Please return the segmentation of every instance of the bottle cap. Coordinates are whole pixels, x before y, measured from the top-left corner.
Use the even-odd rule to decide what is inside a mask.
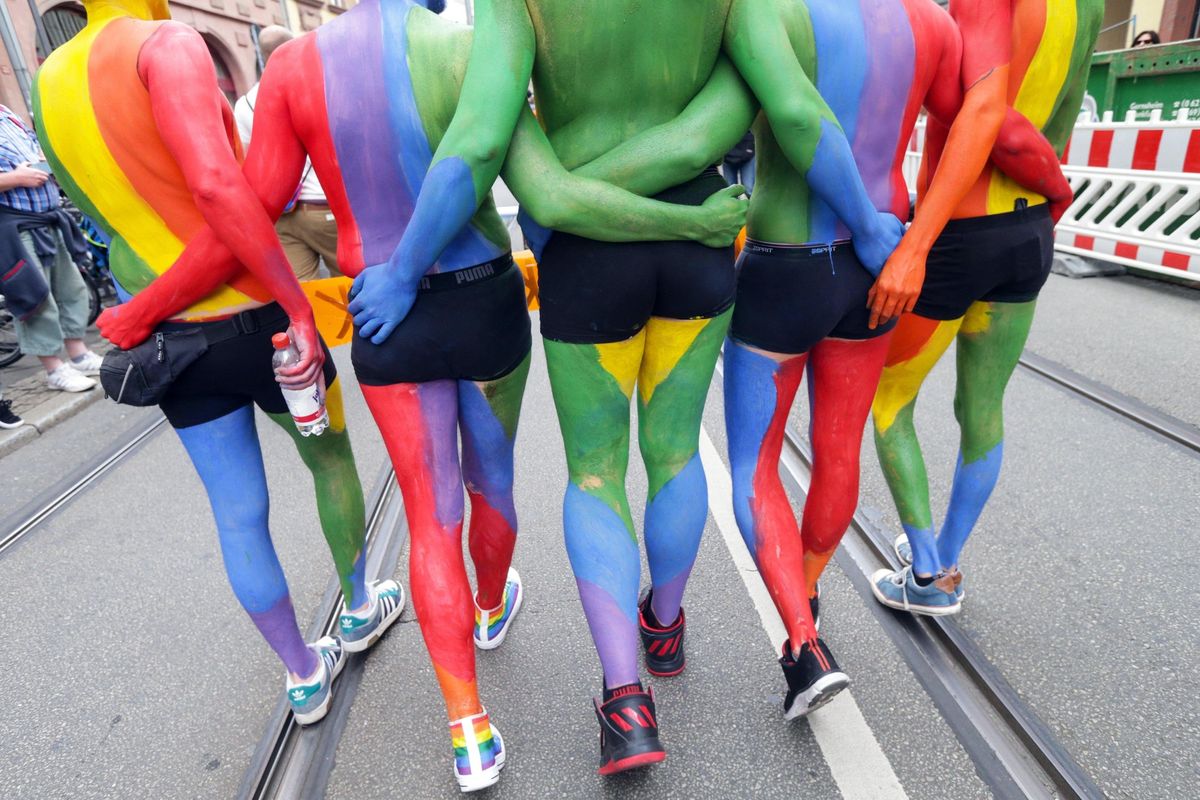
[[[287,349],[290,345],[290,340],[286,332],[281,332],[273,335],[271,341],[275,349],[280,350]]]

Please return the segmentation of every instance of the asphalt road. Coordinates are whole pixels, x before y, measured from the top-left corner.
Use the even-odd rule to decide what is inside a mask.
[[[540,349],[537,345],[518,445],[517,502],[521,528],[515,562],[527,585],[526,604],[505,646],[478,658],[483,698],[507,742],[510,762],[493,797],[989,797],[993,794],[836,561],[823,582],[823,633],[854,683],[848,693],[804,723],[781,720],[782,679],[773,642],[779,622],[757,604],[762,590],[729,518],[720,383],[711,390],[704,433],[712,512],[688,595],[688,669],[676,679],[653,679],[669,759],[659,768],[603,781],[597,776],[598,738],[590,701],[601,679],[561,542],[561,495],[566,473]],[[167,430],[0,559],[0,606],[12,646],[0,649],[7,701],[0,705],[0,797],[232,797],[282,688],[282,670],[237,605],[226,583],[208,505],[175,435]],[[1005,472],[963,560],[970,591],[962,619],[972,636],[1112,798],[1190,797],[1196,782],[1200,719],[1194,699],[1200,636],[1191,618],[1200,596],[1191,577],[1197,459],[1027,373],[1017,372],[1009,395]],[[398,625],[371,653],[329,776],[329,797],[456,797],[442,704],[417,625]],[[1126,280],[1080,282],[1053,277],[1029,347],[1190,422],[1187,370],[1196,353],[1124,341],[1114,328],[1085,329],[1097,309],[1123,308],[1122,326],[1139,319],[1187,322],[1195,297]],[[272,494],[272,529],[302,623],[310,619],[331,575],[307,476],[285,434],[259,417]],[[10,511],[149,414],[100,403],[1,462],[0,501]],[[956,443],[950,407],[954,361],[948,358],[934,373],[917,410],[938,509],[944,508]],[[368,493],[385,454],[339,350],[360,474]],[[863,508],[894,531],[899,526],[877,467],[869,430],[863,453]],[[635,456],[629,485],[638,520],[646,483]],[[1064,340],[1063,330],[1087,330],[1095,348]],[[793,422],[804,431],[806,410],[800,402]],[[405,551],[396,572],[407,583]]]

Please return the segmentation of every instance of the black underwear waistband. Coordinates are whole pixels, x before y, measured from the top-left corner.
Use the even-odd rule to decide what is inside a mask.
[[[1050,218],[1049,203],[1040,203],[1036,205],[1016,209],[1006,212],[975,217],[958,218],[949,220],[943,229],[943,233],[973,233],[992,230],[1010,225],[1021,225],[1044,220]]]
[[[817,257],[828,257],[846,250],[852,251],[852,243],[850,239],[837,240],[830,243],[789,244],[766,242],[747,238],[742,249],[743,253],[801,260]]]
[[[429,274],[422,277],[419,284],[419,291],[440,291],[449,290],[503,276],[516,265],[510,253],[506,253],[492,260],[475,266],[453,271]]]

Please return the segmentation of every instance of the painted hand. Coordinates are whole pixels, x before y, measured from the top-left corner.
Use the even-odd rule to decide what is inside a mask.
[[[867,305],[871,310],[869,328],[873,329],[904,313],[911,311],[919,297],[925,277],[927,253],[907,240],[902,241],[888,260],[877,280],[868,293]]]
[[[744,226],[749,205],[749,200],[743,197],[746,188],[741,185],[733,185],[710,195],[699,208],[700,223],[695,240],[707,246],[719,248],[729,246]]]
[[[352,315],[359,335],[377,345],[384,343],[408,314],[416,298],[417,283],[402,279],[396,269],[384,264],[367,267],[355,280],[351,288],[348,310]]]
[[[96,323],[102,335],[117,347],[123,349],[131,349],[147,339],[160,320],[150,313],[135,298],[126,303],[105,309],[98,318]]]
[[[883,267],[900,242],[905,230],[904,225],[893,213],[877,212],[864,236],[855,230],[852,241],[855,252],[863,265],[873,276],[878,277]]]
[[[323,367],[325,355],[311,309],[305,318],[292,318],[288,334],[300,354],[300,359],[295,365],[276,369],[276,381],[286,388],[302,389],[312,385],[316,380]]]

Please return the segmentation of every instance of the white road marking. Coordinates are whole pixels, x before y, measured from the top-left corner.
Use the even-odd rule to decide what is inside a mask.
[[[806,717],[842,796],[851,800],[877,800],[908,797],[850,692],[846,689],[825,706]],[[778,655],[788,635],[737,527],[732,504],[732,486],[730,474],[707,432],[701,429],[700,452],[708,483],[710,510],[770,640],[773,654]],[[780,724],[785,724],[780,714]]]

